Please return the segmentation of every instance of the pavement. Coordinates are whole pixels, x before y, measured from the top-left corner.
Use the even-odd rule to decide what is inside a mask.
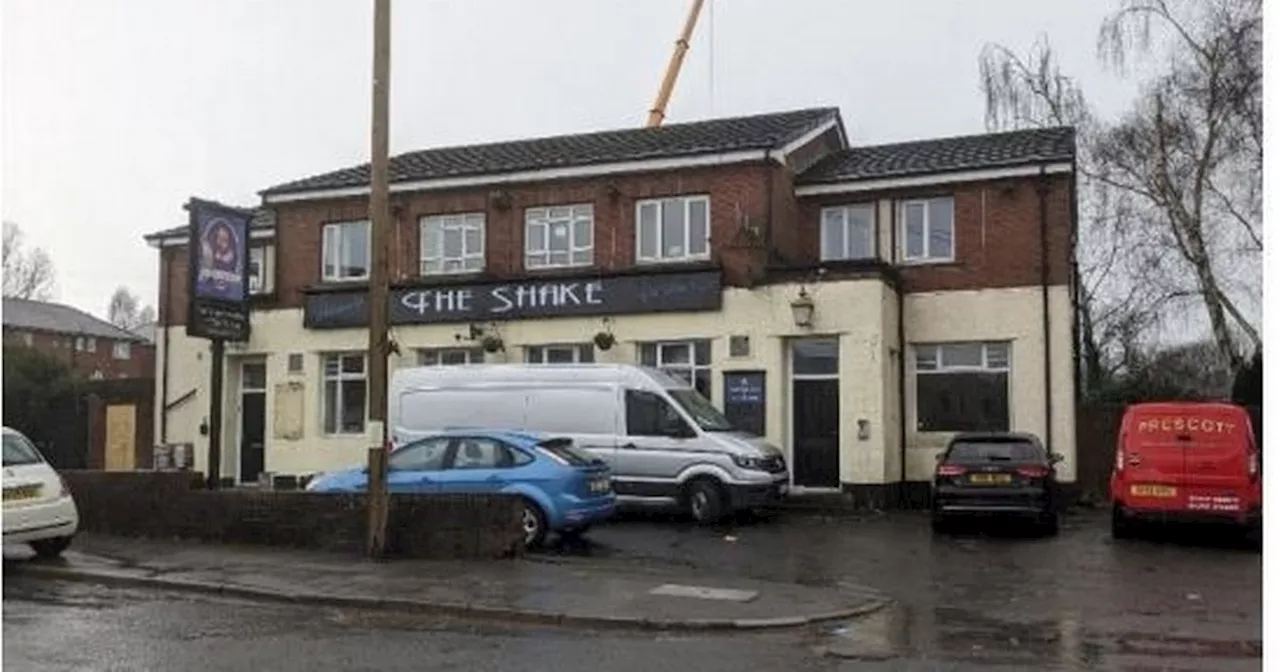
[[[652,629],[469,618],[465,614],[251,599],[236,595],[50,579],[24,559],[4,563],[4,661],[16,668],[65,672],[89,670],[452,670],[541,670],[553,666],[562,671],[773,670],[800,672],[835,670],[955,671],[984,670],[1254,671],[1262,669],[1262,556],[1227,534],[1177,528],[1148,539],[1112,541],[1105,513],[1070,513],[1056,538],[996,526],[932,535],[926,514],[896,513],[850,517],[780,515],[766,520],[746,519],[712,529],[661,516],[628,516],[594,529],[583,542],[557,544],[512,566],[550,566],[569,575],[652,576],[649,585],[796,586],[833,593],[851,586],[870,586],[893,602],[861,617],[766,629]],[[301,574],[311,571],[306,558],[289,556]]]
[[[81,533],[61,560],[37,561],[24,547],[5,548],[5,574],[191,591],[291,603],[483,617],[525,622],[648,629],[749,629],[793,627],[810,623],[863,616],[888,605],[887,598],[870,589],[851,584],[829,589],[679,568],[591,566],[547,559],[486,562],[450,562],[405,560],[371,561],[344,554],[122,538]]]

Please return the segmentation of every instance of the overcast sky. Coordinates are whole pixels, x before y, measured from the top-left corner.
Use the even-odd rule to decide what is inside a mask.
[[[185,224],[182,204],[193,195],[244,205],[259,203],[257,191],[280,182],[368,161],[373,0],[7,0],[3,1],[2,215],[23,227],[31,244],[47,248],[57,266],[57,299],[101,315],[115,286],[126,285],[154,304],[157,290],[157,255],[141,238],[145,233]],[[1025,0],[711,0],[705,8],[669,109],[668,122],[828,105],[839,106],[853,142],[863,144],[981,132],[984,123],[976,60],[984,43],[999,42],[1024,52],[1044,33],[1102,112],[1119,113],[1133,93],[1133,84],[1104,73],[1093,56],[1097,26],[1116,0],[1029,1]],[[393,153],[437,146],[642,125],[689,4],[682,0],[396,0],[393,12],[391,145]]]

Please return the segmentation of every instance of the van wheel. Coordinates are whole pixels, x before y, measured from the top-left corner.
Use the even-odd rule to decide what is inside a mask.
[[[1121,506],[1117,504],[1112,506],[1111,525],[1111,531],[1113,539],[1129,539],[1135,537],[1134,523],[1125,515]]]
[[[704,525],[714,524],[724,518],[725,513],[724,492],[717,482],[709,479],[699,479],[693,481],[686,487],[685,496],[686,505],[691,516],[698,523]]]
[[[530,500],[524,499],[521,514],[521,525],[524,537],[525,548],[536,548],[542,545],[547,534],[546,518],[539,506]]]
[[[69,546],[71,542],[71,537],[58,537],[30,542],[30,546],[39,558],[44,559],[54,559],[59,557]]]

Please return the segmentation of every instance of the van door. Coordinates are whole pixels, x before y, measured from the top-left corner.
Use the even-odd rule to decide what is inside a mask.
[[[1182,508],[1185,501],[1185,486],[1183,478],[1185,467],[1183,446],[1172,436],[1147,431],[1146,419],[1140,415],[1131,416],[1122,431],[1121,442],[1122,447],[1124,495],[1132,507],[1161,509]]]
[[[1248,480],[1249,443],[1252,432],[1246,417],[1235,417],[1231,414],[1190,411],[1185,419],[1185,429],[1177,436],[1184,448],[1185,473],[1184,480],[1188,493],[1188,506],[1193,509],[1220,512],[1240,512]]]
[[[664,396],[645,390],[625,389],[623,393],[625,420],[625,436],[621,438],[616,454],[614,480],[616,493],[629,496],[675,498],[679,495],[676,478],[682,470],[698,459],[697,446],[698,434]]]

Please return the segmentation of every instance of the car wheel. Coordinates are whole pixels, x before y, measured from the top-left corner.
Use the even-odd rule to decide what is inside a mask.
[[[1059,532],[1060,525],[1059,522],[1059,515],[1055,512],[1047,512],[1042,517],[1040,523],[1040,532],[1046,536],[1056,536]]]
[[[701,479],[694,481],[687,486],[685,497],[689,513],[696,522],[703,525],[713,524],[720,521],[725,515],[724,495],[722,490],[716,482],[709,480]]]
[[[521,513],[521,524],[526,548],[537,548],[544,542],[547,532],[546,518],[541,509],[535,502],[525,499]]]
[[[58,537],[30,542],[30,546],[39,558],[44,559],[51,559],[58,558],[69,546],[71,542],[71,537]]]
[[[1113,505],[1111,520],[1111,531],[1113,539],[1128,539],[1134,537],[1134,523],[1125,514],[1122,507],[1118,505]]]
[[[942,534],[947,533],[950,529],[950,520],[945,517],[941,512],[934,510],[931,516],[931,525],[932,531],[936,534]]]

